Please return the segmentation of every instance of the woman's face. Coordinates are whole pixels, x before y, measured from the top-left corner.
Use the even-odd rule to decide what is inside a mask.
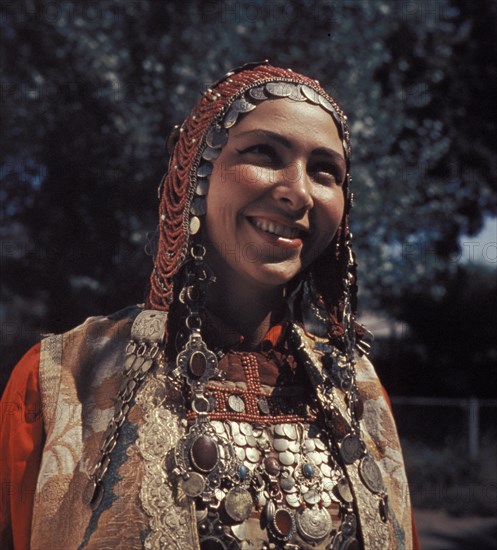
[[[330,115],[319,106],[284,98],[264,101],[229,130],[229,138],[219,157],[214,161],[207,198],[207,214],[208,260],[219,277],[240,276],[250,284],[266,288],[285,284],[316,259],[325,249],[335,234],[343,215],[344,201],[342,186],[346,173],[346,168],[341,141],[336,127]]]

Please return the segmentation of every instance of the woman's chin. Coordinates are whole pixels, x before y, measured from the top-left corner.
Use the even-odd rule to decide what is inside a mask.
[[[291,266],[276,263],[266,264],[254,264],[251,269],[243,273],[246,279],[250,279],[256,284],[265,287],[276,287],[285,285],[291,281],[301,271],[300,264],[298,265],[293,261]]]

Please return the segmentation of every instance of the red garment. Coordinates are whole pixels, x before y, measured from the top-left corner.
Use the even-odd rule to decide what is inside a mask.
[[[0,478],[1,485],[0,516],[0,549],[28,550],[30,546],[31,522],[37,479],[45,437],[44,433],[39,384],[39,376],[40,344],[36,344],[28,351],[14,369],[1,401],[0,408]],[[265,339],[275,346],[281,334],[281,325],[271,328]],[[420,550],[419,540],[413,517],[413,550]],[[388,394],[384,390],[385,398],[390,405]]]
[[[28,351],[14,369],[3,395],[0,406],[0,480],[1,484],[0,513],[0,547],[4,550],[12,548],[16,550],[27,550],[30,546],[31,522],[37,479],[44,442],[44,434],[38,373],[40,356],[40,344],[37,344]]]

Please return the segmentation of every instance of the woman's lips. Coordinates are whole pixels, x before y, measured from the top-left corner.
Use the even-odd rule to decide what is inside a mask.
[[[292,227],[286,226],[265,218],[255,217],[248,217],[246,218],[251,226],[265,241],[283,248],[290,249],[295,249],[301,247],[303,244],[302,236],[303,231]]]

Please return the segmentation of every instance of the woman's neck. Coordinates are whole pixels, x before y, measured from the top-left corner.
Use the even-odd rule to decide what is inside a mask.
[[[243,343],[238,346],[239,349],[248,350],[255,349],[263,339],[269,329],[283,317],[285,304],[283,288],[279,287],[267,289],[261,289],[245,283],[240,277],[234,277],[229,280],[218,279],[209,289],[207,301],[207,308],[224,322],[243,336]]]

